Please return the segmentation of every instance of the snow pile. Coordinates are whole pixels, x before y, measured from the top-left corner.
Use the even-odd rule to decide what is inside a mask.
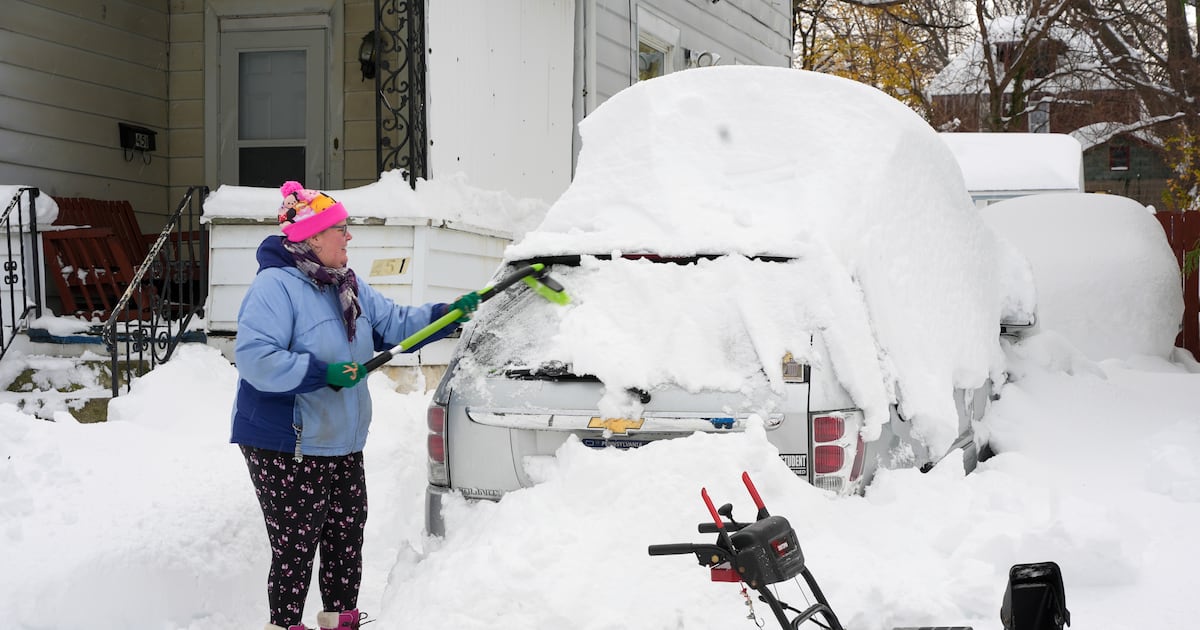
[[[832,76],[782,68],[731,66],[690,70],[642,82],[614,96],[580,124],[583,146],[574,182],[550,208],[543,223],[505,253],[508,259],[575,253],[647,252],[665,255],[722,253],[805,257],[818,250],[831,252],[825,274],[851,278],[861,290],[862,297],[823,304],[836,317],[870,317],[878,357],[885,384],[855,382],[856,374],[873,372],[835,365],[840,380],[853,392],[890,391],[932,449],[944,448],[957,433],[957,416],[950,394],[955,387],[978,388],[1001,361],[998,343],[1002,275],[1020,277],[1021,269],[997,271],[997,243],[970,203],[957,162],[936,132],[904,105],[869,86]],[[758,320],[783,319],[818,308],[802,285],[808,275],[774,286],[769,309],[759,295],[740,304]],[[744,326],[759,357],[780,357],[788,349],[776,338],[756,335],[759,327]],[[662,308],[704,311],[706,302],[657,301],[648,287],[641,312]],[[607,350],[627,363],[626,375],[640,374],[637,363],[648,359],[636,344]],[[721,337],[702,325],[688,336],[695,342]],[[611,390],[640,385],[617,377],[604,383]],[[578,322],[574,330],[604,330],[604,322]],[[729,297],[719,291],[706,297],[711,302]],[[589,335],[573,335],[563,343],[573,343]],[[750,373],[769,359],[740,370]],[[877,409],[876,400],[858,402]]]
[[[345,205],[352,219],[374,218],[392,222],[456,222],[518,237],[539,221],[545,213],[546,203],[535,199],[518,199],[503,191],[489,191],[472,187],[461,172],[434,180],[419,180],[415,191],[410,187],[403,171],[395,170],[383,173],[378,181],[357,188],[324,191]],[[204,220],[215,218],[244,218],[275,221],[281,199],[279,189],[222,185],[207,198],[204,205]]]
[[[1019,249],[1030,262],[1037,287],[1039,328],[1058,332],[1092,360],[1131,358],[1140,355],[1165,358],[1171,355],[1184,310],[1179,268],[1162,228],[1145,207],[1128,198],[1112,195],[1062,193],[1027,196],[998,202],[981,211],[988,224]]]
[[[57,219],[59,211],[56,201],[43,191],[35,200],[34,205],[38,226],[50,225]],[[22,188],[28,188],[28,186],[14,185],[0,185],[0,212],[9,208],[10,204],[17,200],[17,196]],[[28,207],[29,193],[20,194],[19,202],[20,206],[20,216],[23,222],[28,226]],[[17,212],[15,207],[12,212]],[[14,220],[17,215],[13,214]]]
[[[717,503],[732,502],[739,521],[752,518],[754,509],[738,475],[748,470],[772,513],[787,517],[796,530],[808,564],[846,627],[885,630],[896,626],[971,625],[978,630],[1001,630],[998,610],[1011,564],[1054,560],[1062,567],[1074,628],[1192,628],[1191,580],[1200,546],[1193,531],[1200,516],[1200,466],[1187,454],[1200,451],[1200,376],[1159,359],[1145,370],[1069,357],[1070,349],[1041,342],[1042,334],[1017,345],[1009,366],[1019,375],[985,419],[1001,452],[969,476],[947,464],[925,475],[913,470],[882,470],[864,497],[835,498],[804,483],[784,467],[761,430],[661,441],[630,451],[589,449],[574,440],[543,463],[538,485],[508,494],[500,503],[452,504],[448,537],[430,539],[422,534],[427,394],[399,395],[381,373],[369,379],[376,414],[365,454],[370,501],[361,607],[378,619],[370,628],[478,629],[535,628],[682,630],[754,628],[735,584],[713,583],[691,556],[649,557],[645,545],[674,542],[712,543],[714,536],[696,534],[695,525],[709,518],[698,493],[705,486]],[[261,628],[267,621],[266,581],[270,555],[265,528],[242,457],[227,441],[236,370],[212,347],[182,346],[173,359],[134,383],[132,392],[115,401],[113,421],[82,425],[63,412],[56,422],[42,422],[0,404],[0,607],[10,628],[170,629]],[[311,628],[321,604],[314,584],[303,619]],[[788,582],[777,593],[790,604],[805,601]],[[1072,376],[1057,367],[1073,361],[1090,366]]]
[[[609,385],[599,405],[605,417],[641,417],[640,402],[626,394],[625,386],[650,391],[671,383],[691,392],[716,391],[735,393],[764,413],[771,411],[772,394],[783,392],[782,347],[799,361],[821,366],[826,359],[813,348],[812,335],[822,335],[834,366],[868,420],[868,440],[889,417],[889,399],[861,292],[828,252],[812,247],[803,257],[785,263],[758,261],[740,257],[721,257],[685,265],[621,259],[606,261],[584,256],[579,266],[554,266],[552,276],[570,292],[571,304],[560,307],[530,292],[509,293],[482,306],[475,325],[483,327],[456,369],[457,385],[477,387],[484,396],[488,393],[485,374],[508,365],[532,367],[560,362],[570,365],[575,373],[592,375]]]

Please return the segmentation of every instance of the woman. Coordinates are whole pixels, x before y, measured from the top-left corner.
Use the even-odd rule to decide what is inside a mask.
[[[363,365],[376,351],[390,348],[455,307],[468,314],[477,308],[480,296],[470,292],[449,305],[436,302],[417,307],[398,306],[358,279],[348,265],[347,245],[352,238],[344,206],[321,192],[304,189],[297,181],[284,183],[279,218],[283,236],[269,235],[257,248],[258,271],[239,310],[235,357],[240,378],[233,411],[231,442],[240,445],[263,513],[273,555],[267,587],[271,618],[266,630],[307,630],[301,621],[316,552],[320,549],[319,585],[324,611],[316,615],[319,628],[358,628],[364,616],[357,609],[367,504],[362,453],[371,419],[371,401],[366,387],[355,387],[367,377]],[[429,341],[449,334],[455,326],[449,326]]]

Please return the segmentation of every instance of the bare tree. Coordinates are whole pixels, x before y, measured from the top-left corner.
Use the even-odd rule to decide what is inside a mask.
[[[1160,138],[1165,160],[1174,168],[1175,176],[1168,184],[1167,207],[1179,209],[1200,209],[1200,61],[1197,53],[1198,35],[1195,19],[1189,21],[1187,13],[1189,4],[1195,18],[1200,18],[1200,8],[1195,0],[1072,0],[1074,18],[1080,29],[1086,31],[1094,41],[1103,71],[1110,80],[1137,95],[1142,113],[1130,129],[1143,128]]]
[[[947,61],[962,44],[963,29],[971,24],[961,2],[957,0],[794,0],[796,67],[839,75],[872,85],[905,102],[922,114],[927,114],[930,108],[922,87]]]
[[[839,0],[793,0],[794,32],[794,42],[795,50],[794,67],[807,70],[820,71],[825,61],[831,54],[828,50],[833,31],[828,24],[833,20],[832,10]]]
[[[1111,80],[1137,93],[1146,109],[1148,123],[1156,125],[1167,123],[1181,131],[1195,132],[1200,112],[1200,60],[1196,55],[1196,28],[1188,23],[1183,0],[1072,0],[1078,23],[1095,41],[1103,70]],[[1192,0],[1193,10],[1199,11]]]
[[[930,95],[937,97],[943,108],[933,119],[939,126],[952,119],[966,129],[979,129],[991,131],[1048,130],[1050,106],[1053,102],[1060,129],[1083,117],[1078,110],[1103,106],[1095,97],[1109,87],[1098,70],[1093,41],[1068,20],[1074,0],[973,0],[972,4],[974,41],[936,76],[929,86]]]

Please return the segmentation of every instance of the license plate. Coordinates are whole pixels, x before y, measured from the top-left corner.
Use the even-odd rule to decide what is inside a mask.
[[[633,448],[637,448],[649,443],[651,441],[623,438],[584,438],[580,441],[586,446],[593,448],[615,448],[623,450]]]

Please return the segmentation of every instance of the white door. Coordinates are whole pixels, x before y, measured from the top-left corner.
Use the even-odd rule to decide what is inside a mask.
[[[224,32],[221,38],[219,92],[219,180],[221,184],[262,187],[276,187],[286,180],[298,180],[310,188],[324,188],[328,169],[325,141],[327,76],[325,34],[322,29]]]

